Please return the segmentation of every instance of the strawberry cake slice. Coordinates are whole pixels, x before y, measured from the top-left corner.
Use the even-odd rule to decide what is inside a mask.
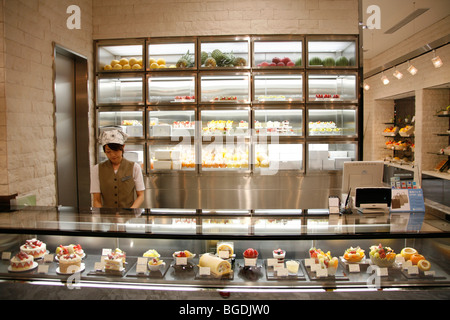
[[[36,239],[32,239],[30,240],[26,240],[26,243],[21,246],[20,247],[20,251],[32,256],[33,256],[34,259],[38,259],[43,257],[46,253],[46,244]]]

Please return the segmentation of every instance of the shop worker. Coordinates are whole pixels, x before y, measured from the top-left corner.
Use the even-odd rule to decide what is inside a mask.
[[[108,160],[94,166],[91,171],[91,194],[93,194],[93,207],[116,208],[139,208],[144,200],[144,193],[145,187],[142,173],[140,165],[134,162],[128,160],[123,157],[124,153],[125,142],[128,136],[122,131],[118,129],[106,130],[101,133],[99,137],[99,141],[103,148]]]

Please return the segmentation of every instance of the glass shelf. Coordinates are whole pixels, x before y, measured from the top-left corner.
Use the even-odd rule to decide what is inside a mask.
[[[143,55],[143,44],[110,44],[112,45],[107,44],[103,45],[99,44],[97,48],[97,71],[116,72],[120,72],[144,70]]]
[[[223,74],[221,75],[200,75],[200,95],[202,103],[249,103],[250,101],[249,97],[250,87],[250,74],[241,74],[233,75]]]
[[[357,78],[356,74],[308,74],[308,102],[320,102],[324,103],[333,102],[357,102]]]
[[[101,105],[108,104],[143,104],[143,76],[135,76],[129,74],[125,75],[102,75],[98,78],[97,89],[97,103]]]
[[[150,167],[152,171],[195,171],[195,147],[190,144],[180,143],[175,145],[172,144],[168,145],[152,145],[149,147]]]
[[[200,45],[201,51],[200,55],[201,61],[199,62],[200,68],[205,69],[228,68],[247,68],[250,66],[249,59],[249,40],[217,41],[209,41],[202,38]]]
[[[254,110],[254,131],[256,135],[264,136],[267,135],[292,136],[303,136],[303,109],[290,109],[286,110],[282,109],[262,109],[260,110]]]
[[[172,105],[186,103],[190,104],[195,103],[196,99],[195,95],[196,89],[196,75],[185,75],[175,76],[171,74],[167,74],[163,75],[158,73],[157,75],[148,76],[148,102],[151,104],[165,104]]]
[[[356,67],[356,42],[352,40],[332,41],[321,41],[311,40],[307,42],[308,48],[308,66],[311,67]]]
[[[213,143],[202,145],[202,160],[201,167],[202,171],[217,171],[221,170],[234,171],[244,171],[249,170],[249,143],[241,143],[225,144],[221,142],[217,143],[213,142]]]
[[[151,110],[148,114],[149,114],[149,134],[151,138],[166,137],[195,136],[195,110],[167,110],[155,111]]]
[[[250,123],[249,116],[250,115],[249,110],[202,110],[200,112],[202,128],[202,136],[249,136],[251,127],[249,124]]]
[[[283,68],[302,67],[302,41],[283,41],[254,41],[253,46],[253,68]]]
[[[101,133],[103,127],[119,127],[131,138],[144,138],[144,131],[143,127],[144,119],[144,115],[142,111],[110,111],[98,110],[98,126]]]
[[[254,94],[253,101],[257,103],[294,102],[299,102],[303,101],[303,74],[254,74],[254,79],[253,83],[254,87]]]
[[[318,137],[349,136],[354,136],[357,134],[356,129],[356,110],[334,109],[308,109],[308,135],[312,137]]]
[[[308,144],[308,164],[309,170],[315,171],[316,170],[343,170],[343,162],[353,161],[357,160],[356,159],[357,142],[353,142],[351,143],[326,143]]]
[[[303,170],[303,144],[279,144],[265,143],[263,144],[255,144],[255,157],[254,162],[256,171],[263,173],[272,173],[274,174],[279,171],[290,170]]]
[[[161,70],[165,71],[168,69],[196,69],[196,63],[195,59],[196,53],[195,49],[196,47],[196,42],[181,42],[179,43],[150,43],[148,46],[148,69],[151,71],[157,71]]]

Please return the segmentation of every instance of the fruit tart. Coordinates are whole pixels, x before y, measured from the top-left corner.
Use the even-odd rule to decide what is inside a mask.
[[[243,254],[244,258],[249,259],[257,259],[258,255],[258,251],[252,248],[249,248],[245,250]]]
[[[185,257],[189,260],[194,258],[195,256],[196,255],[187,250],[183,250],[185,251],[177,251],[173,253],[173,258],[181,258]]]
[[[356,248],[352,247],[351,247],[347,249],[346,250],[343,257],[349,263],[355,263],[359,262],[365,258],[365,251],[363,250],[358,246]]]
[[[396,253],[395,255],[394,250],[389,247],[383,247],[382,244],[377,245],[379,246],[375,246],[375,245],[370,247],[370,256],[372,263],[380,267],[391,267],[395,261]]]
[[[336,257],[332,257],[330,251],[326,253],[321,250],[322,249],[311,248],[309,251],[310,257],[315,259],[315,263],[320,265],[322,269],[327,269],[328,275],[335,275],[338,267],[338,260]]]

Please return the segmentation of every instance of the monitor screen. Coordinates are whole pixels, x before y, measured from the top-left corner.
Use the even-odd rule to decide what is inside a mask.
[[[384,163],[381,161],[355,161],[351,162],[345,162],[343,168],[342,189],[342,193],[346,193],[350,190],[351,196],[355,196],[355,192],[356,188],[374,188],[383,187],[383,177]]]

